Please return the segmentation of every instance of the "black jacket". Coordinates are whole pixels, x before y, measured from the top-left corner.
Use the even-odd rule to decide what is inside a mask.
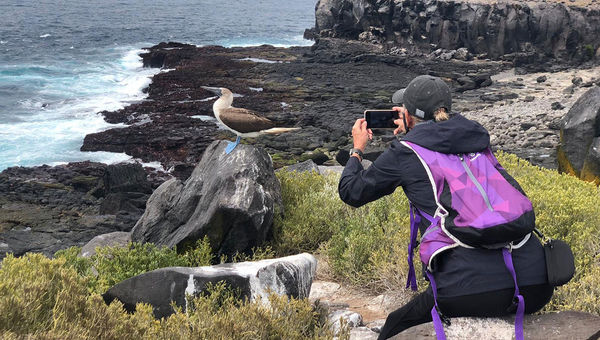
[[[395,140],[385,152],[365,171],[356,157],[351,157],[342,174],[338,188],[341,199],[348,204],[357,207],[392,193],[397,187],[401,186],[409,200],[419,209],[431,215],[437,210],[434,194],[425,170],[414,152]],[[486,292],[513,287],[513,281],[504,264],[501,251],[497,250],[471,249],[459,247],[444,252],[436,259],[434,275],[440,296],[452,297]],[[489,146],[489,134],[481,125],[456,114],[448,121],[435,123],[431,121],[421,123],[414,127],[403,139],[435,151],[443,153],[458,154],[482,151]],[[522,248],[513,251],[513,259],[517,275],[519,286],[542,284],[546,283],[545,261],[542,247],[538,239],[533,236]],[[520,191],[523,190],[512,177],[502,170],[503,176]],[[428,226],[428,222],[424,218],[419,228],[422,233]]]

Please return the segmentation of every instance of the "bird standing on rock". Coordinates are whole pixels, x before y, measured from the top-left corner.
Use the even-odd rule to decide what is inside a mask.
[[[241,137],[256,137],[263,134],[276,134],[298,130],[301,128],[281,128],[276,127],[274,122],[266,118],[260,116],[255,112],[247,109],[232,107],[233,98],[233,94],[228,88],[221,88],[207,87],[201,87],[216,94],[219,98],[213,103],[213,111],[216,119],[229,130],[235,133],[237,137],[235,142],[229,142],[225,150],[226,154],[230,154],[240,142]]]

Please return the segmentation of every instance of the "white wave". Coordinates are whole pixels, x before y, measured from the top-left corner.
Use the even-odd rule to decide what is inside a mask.
[[[290,105],[284,102],[282,102],[280,103],[282,108],[285,108],[290,106]]]
[[[124,154],[104,152],[79,152],[85,135],[113,128],[123,127],[123,124],[107,124],[98,112],[104,110],[114,111],[122,108],[127,104],[142,100],[148,95],[141,92],[151,81],[151,76],[161,71],[157,69],[142,68],[142,60],[137,54],[140,50],[129,49],[118,52],[122,56],[108,62],[88,63],[81,66],[78,70],[70,72],[58,70],[44,79],[46,85],[39,90],[37,96],[20,102],[20,108],[32,113],[24,116],[19,123],[0,123],[0,131],[4,132],[0,137],[0,170],[13,165],[30,166],[88,160],[110,163],[125,161],[132,158]],[[49,102],[47,98],[55,98]]]
[[[250,90],[258,92],[262,92],[263,90],[263,88],[259,88],[249,87]]]
[[[5,44],[8,42],[6,41],[0,40],[0,44]]]
[[[259,58],[252,58],[249,57],[240,59],[237,60],[244,61],[250,61],[258,63],[284,63],[281,61],[277,61],[265,59]]]
[[[41,38],[46,38],[51,36],[51,34],[44,34],[39,36]]]
[[[153,162],[144,162],[139,159],[133,159],[131,160],[139,163],[144,167],[154,168],[154,169],[162,171],[167,172],[167,169],[164,168],[161,163],[157,161]]]
[[[303,35],[297,35],[289,37],[276,41],[274,41],[267,39],[256,41],[242,42],[236,41],[229,41],[227,40],[221,43],[217,42],[219,44],[225,47],[255,47],[263,45],[270,45],[276,47],[287,48],[295,46],[309,46],[313,45],[314,41],[310,40],[304,39]],[[195,45],[198,47],[202,47],[204,45]]]

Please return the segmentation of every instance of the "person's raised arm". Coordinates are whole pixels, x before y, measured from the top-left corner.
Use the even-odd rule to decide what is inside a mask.
[[[362,156],[357,152],[352,154],[342,173],[338,187],[338,191],[341,199],[346,203],[354,207],[358,207],[393,192],[400,183],[400,175],[395,166],[396,161],[392,147],[379,157],[375,161],[366,171],[361,164]],[[358,119],[353,126],[352,132],[354,147],[362,152],[366,146],[368,140],[372,138],[372,132],[366,128],[366,121],[363,119]]]

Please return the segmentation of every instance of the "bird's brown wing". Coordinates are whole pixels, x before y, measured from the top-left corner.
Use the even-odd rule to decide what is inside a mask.
[[[221,111],[220,118],[223,123],[232,129],[241,133],[246,133],[259,131],[269,129],[276,125],[270,120],[266,118],[258,116],[255,112],[241,108],[228,108]]]

